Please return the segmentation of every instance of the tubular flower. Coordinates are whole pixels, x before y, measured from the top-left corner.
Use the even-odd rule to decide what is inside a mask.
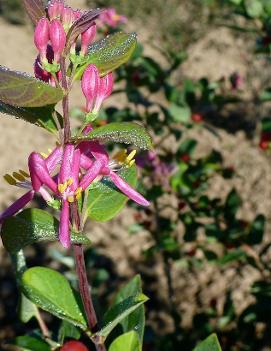
[[[86,99],[86,110],[88,113],[87,120],[93,121],[98,115],[98,113],[104,100],[110,96],[112,92],[113,86],[113,75],[111,72],[101,78],[99,75],[99,72],[96,66],[92,64],[90,64],[85,71],[83,75],[81,85],[83,93]]]
[[[119,25],[127,22],[127,17],[117,14],[116,9],[114,8],[108,8],[100,15],[99,19],[99,23],[100,27],[103,26],[109,26],[113,28],[115,28]]]
[[[49,33],[50,23],[48,19],[46,18],[42,18],[38,21],[34,34],[34,42],[40,54],[40,58],[41,62],[47,62],[46,54],[47,52],[47,48],[49,40]]]
[[[57,64],[59,62],[61,55],[65,47],[66,41],[66,34],[63,27],[62,23],[59,20],[55,19],[50,24],[49,34],[52,47],[54,54],[54,60]]]

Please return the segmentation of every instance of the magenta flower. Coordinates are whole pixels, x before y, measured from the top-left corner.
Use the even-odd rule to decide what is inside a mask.
[[[38,21],[34,34],[34,42],[39,52],[40,56],[41,62],[47,62],[46,56],[48,43],[49,43],[49,33],[50,23],[48,19],[46,18],[42,18]]]
[[[62,53],[65,47],[66,41],[66,34],[63,27],[62,23],[59,20],[55,19],[50,24],[49,33],[51,44],[54,54],[54,60],[55,62],[59,62]]]
[[[113,28],[115,28],[119,25],[127,22],[127,17],[117,14],[116,9],[112,8],[107,8],[99,17],[99,22],[100,26],[109,26]]]
[[[97,24],[95,24],[90,27],[84,32],[82,33],[81,38],[81,50],[80,54],[83,56],[85,56],[87,53],[88,47],[93,41],[96,35],[97,30],[96,25]]]
[[[25,179],[26,174],[14,173],[12,177],[6,174],[5,178],[10,184],[15,185],[29,189],[28,193],[19,199],[0,215],[0,222],[16,213],[32,200],[35,192],[40,194],[46,202],[53,203],[55,197],[61,201],[59,236],[59,240],[66,249],[70,246],[70,204],[80,199],[82,192],[86,190],[93,181],[98,180],[105,176],[109,177],[116,187],[128,197],[139,204],[144,206],[148,206],[149,202],[118,175],[116,170],[121,167],[116,161],[110,162],[109,157],[104,147],[97,142],[82,142],[77,146],[70,144],[65,145],[64,149],[59,146],[47,157],[35,152],[31,153],[29,157],[29,167],[31,182]],[[54,176],[53,175],[58,165],[60,165],[59,173]],[[133,163],[129,154],[129,165]],[[91,127],[85,130],[86,133]]]
[[[62,0],[51,0],[48,5],[48,13],[50,20],[56,19],[60,19],[62,16],[64,8],[64,1]]]
[[[83,93],[86,99],[86,110],[90,116],[90,120],[94,120],[98,115],[98,113],[104,100],[110,96],[112,92],[113,86],[113,76],[112,72],[109,73],[102,78],[99,76],[99,72],[96,66],[92,64],[90,64],[85,71],[83,75],[81,85]]]

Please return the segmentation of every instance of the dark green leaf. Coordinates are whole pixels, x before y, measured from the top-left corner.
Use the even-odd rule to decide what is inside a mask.
[[[248,235],[248,243],[251,245],[259,244],[262,242],[263,238],[266,220],[264,216],[262,215],[258,215],[252,223],[250,231]]]
[[[217,263],[220,265],[224,265],[235,261],[240,260],[246,257],[246,253],[242,250],[241,249],[237,249],[229,252],[219,259],[218,258]]]
[[[132,331],[129,332],[124,334],[115,339],[111,345],[110,346],[109,351],[141,351],[141,348],[138,336],[136,332]]]
[[[52,115],[54,110],[54,105],[45,106],[43,107],[29,108],[17,107],[10,105],[4,103],[0,101],[0,112],[6,114],[14,116],[24,120],[28,122],[44,128],[50,132],[54,133],[58,131]]]
[[[95,221],[102,222],[108,221],[117,215],[125,205],[128,199],[125,195],[121,193],[107,177],[104,177],[102,181],[94,183],[89,187],[89,192],[87,209],[87,213],[90,219]],[[118,174],[127,182],[134,188],[136,184],[136,168],[137,167],[133,166],[129,168],[123,168]]]
[[[143,340],[145,323],[145,316],[144,305],[138,307],[135,311],[121,321],[121,325],[124,333],[134,330],[138,335],[139,339],[142,344]],[[136,275],[130,282],[123,286],[116,296],[114,301],[114,305],[119,303],[124,300],[130,296],[142,293],[141,279],[139,275]]]
[[[130,314],[148,300],[148,298],[143,294],[136,294],[138,295],[131,296],[122,301],[116,305],[113,305],[111,309],[109,309],[105,315],[102,329],[98,332],[96,334],[101,337],[106,338],[109,334],[116,326],[118,324]]]
[[[110,123],[101,127],[97,128],[93,130],[88,134],[84,136],[84,135],[72,138],[72,140],[78,142],[86,140],[90,140],[109,141],[122,143],[127,144],[132,144],[139,148],[144,149],[152,149],[152,143],[150,135],[147,132],[144,127],[138,124],[134,123],[126,122],[120,123]]]
[[[27,270],[23,275],[21,281],[22,290],[27,297],[34,303],[44,310],[81,328],[85,331],[87,328],[87,324],[84,316],[78,304],[78,300],[65,277],[61,274],[51,269],[43,267],[34,267]]]
[[[39,209],[27,209],[16,215],[5,220],[2,226],[1,231],[2,240],[5,247],[10,253],[16,253],[24,247],[36,242],[47,241],[53,241],[58,240],[58,233],[59,221],[47,212]],[[86,244],[90,243],[86,236],[72,232],[71,235],[71,239],[73,243]]]
[[[3,103],[8,104],[13,106],[28,107],[38,107],[55,104],[63,98],[63,91],[59,88],[55,88],[44,82],[24,73],[12,71],[5,67],[0,66],[0,99]]]
[[[238,210],[242,203],[241,199],[239,195],[235,189],[233,189],[228,195],[226,200],[225,207],[225,218],[230,217],[230,218],[235,216]]]
[[[27,336],[22,336],[16,337],[11,343],[10,341],[10,345],[14,345],[18,347],[18,350],[31,351],[50,351],[51,349],[49,345],[45,342],[42,340],[29,336],[25,335]]]
[[[217,337],[216,334],[212,334],[208,337],[197,346],[194,350],[195,351],[222,351]]]
[[[136,46],[137,41],[135,33],[128,34],[120,32],[108,36],[105,38],[93,44],[90,48],[87,59],[84,65],[78,69],[76,74],[76,78],[80,78],[82,75],[87,65],[91,64],[95,64],[98,68],[101,75],[102,76],[114,70],[129,60]]]
[[[45,8],[42,0],[22,0],[24,6],[27,13],[31,19],[34,25],[38,22],[39,19],[46,16]]]
[[[81,334],[79,330],[74,325],[70,323],[65,320],[64,319],[61,323],[61,325],[58,334],[58,340],[62,345],[66,338],[75,339],[77,340],[80,339]]]

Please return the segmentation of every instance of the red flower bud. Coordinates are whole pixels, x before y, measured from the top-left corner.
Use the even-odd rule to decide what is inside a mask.
[[[92,110],[94,102],[97,92],[100,80],[99,73],[97,67],[91,63],[84,72],[82,79],[81,85],[83,93],[87,101],[86,109],[88,113]]]
[[[76,18],[73,9],[69,7],[65,7],[63,11],[62,17],[62,21],[65,31],[68,31],[69,29],[72,25]]]
[[[61,351],[88,351],[88,348],[82,343],[78,341],[69,341],[65,343],[60,350]]]
[[[48,5],[48,13],[50,20],[56,19],[60,19],[62,15],[64,8],[64,1],[62,0],[52,0]]]
[[[41,61],[46,61],[46,53],[47,47],[49,40],[49,29],[50,25],[49,20],[45,18],[41,18],[38,22],[34,33],[34,41],[35,45],[40,53]]]
[[[96,28],[96,24],[94,24],[84,32],[82,33],[81,38],[81,55],[85,56],[87,53],[88,47],[93,41],[95,37],[97,29]]]
[[[51,75],[51,74],[42,68],[39,56],[38,56],[35,61],[34,66],[34,73],[35,77],[45,82],[49,82]]]
[[[62,23],[58,20],[56,19],[51,22],[49,31],[52,48],[54,52],[54,61],[59,63],[60,57],[65,47],[66,41],[66,34],[63,27]]]

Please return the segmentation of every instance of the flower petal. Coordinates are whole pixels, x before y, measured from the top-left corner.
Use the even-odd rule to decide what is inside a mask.
[[[20,210],[23,208],[33,199],[34,195],[34,191],[32,190],[25,194],[17,200],[3,212],[0,215],[0,223],[1,223],[7,218],[14,215],[15,214]]]
[[[60,214],[59,236],[59,240],[63,247],[68,248],[70,247],[70,237],[69,218],[69,205],[68,201],[64,200],[62,203],[62,208]]]

